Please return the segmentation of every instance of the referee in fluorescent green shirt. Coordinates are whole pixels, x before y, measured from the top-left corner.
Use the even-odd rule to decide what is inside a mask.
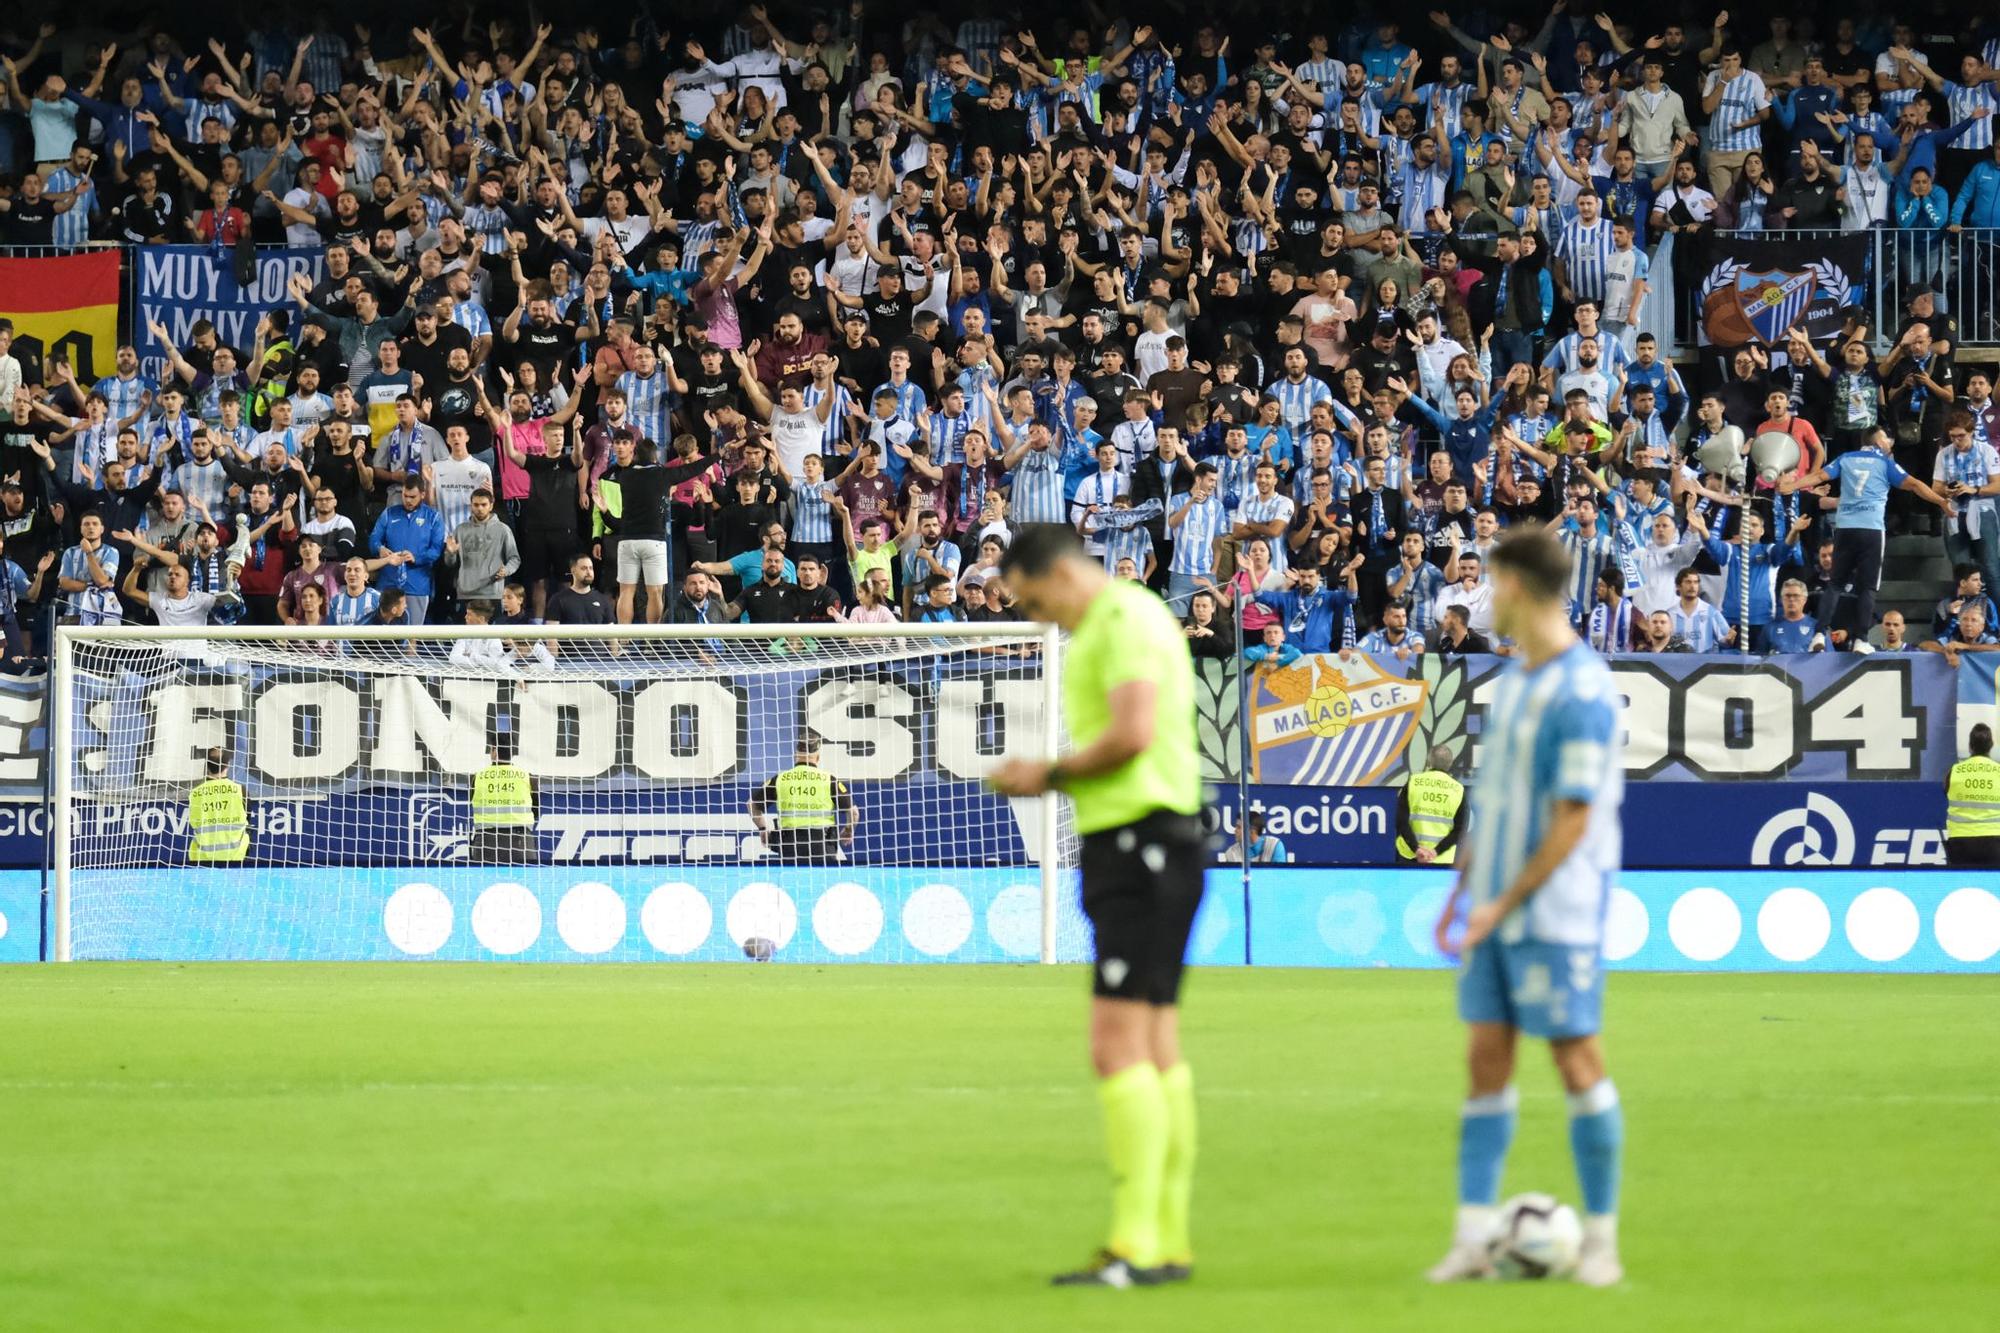
[[[1062,665],[1064,705],[1074,751],[1056,762],[1012,759],[994,772],[990,785],[1008,795],[1035,796],[1053,788],[1070,796],[1081,837],[1082,907],[1093,928],[1096,958],[1090,1044],[1104,1113],[1113,1181],[1113,1221],[1109,1242],[1085,1269],[1056,1277],[1057,1285],[1132,1286],[1187,1279],[1193,1273],[1188,1218],[1197,1136],[1191,1073],[1179,1050],[1177,1002],[1187,943],[1203,889],[1202,787],[1195,729],[1193,671],[1184,630],[1162,600],[1137,583],[1114,582],[1071,529],[1051,526],[1024,529],[1002,560],[1002,573],[1027,614],[1070,631]]]

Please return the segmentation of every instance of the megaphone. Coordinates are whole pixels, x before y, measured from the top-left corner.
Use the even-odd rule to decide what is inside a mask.
[[[1702,444],[1697,452],[1697,458],[1704,470],[1734,483],[1742,483],[1745,469],[1743,455],[1744,436],[1742,430],[1732,425],[1723,427]]]
[[[1791,435],[1778,431],[1768,431],[1759,434],[1751,444],[1750,460],[1760,480],[1766,484],[1773,484],[1782,475],[1797,468],[1802,452],[1797,441]]]

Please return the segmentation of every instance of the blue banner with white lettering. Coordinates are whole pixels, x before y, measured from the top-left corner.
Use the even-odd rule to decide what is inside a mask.
[[[992,799],[977,780],[997,755],[1040,734],[1040,680],[1033,667],[926,663],[819,668],[664,677],[615,670],[551,682],[457,679],[442,662],[391,674],[190,663],[178,670],[91,671],[79,677],[76,740],[85,768],[80,833],[105,850],[175,859],[184,845],[184,796],[208,744],[230,745],[253,795],[256,845],[277,864],[307,864],[333,854],[373,862],[434,863],[464,856],[469,776],[484,760],[487,723],[504,716],[537,779],[541,854],[549,863],[692,863],[755,859],[762,851],[746,811],[751,789],[787,762],[802,723],[826,738],[830,766],[850,782],[864,816],[853,855],[859,863],[1020,864],[1036,843],[1038,805]],[[1940,855],[1941,781],[1974,722],[2000,726],[1994,683],[2000,654],[1964,655],[1955,670],[1934,654],[1739,659],[1680,655],[1617,659],[1613,667],[1627,694],[1627,863],[1633,866],[1932,865]],[[1386,865],[1393,861],[1395,802],[1410,759],[1445,744],[1468,771],[1500,658],[1363,663],[1336,681],[1325,674],[1332,656],[1317,659],[1287,722],[1269,688],[1253,725],[1326,743],[1312,767],[1365,770],[1386,742],[1395,753],[1371,784],[1275,780],[1307,763],[1267,746],[1250,797],[1296,864]],[[46,840],[44,680],[0,675],[0,865],[40,865]],[[1198,705],[1205,775],[1216,784],[1210,821],[1222,846],[1235,838],[1237,728],[1234,671],[1205,667]],[[394,828],[395,836],[354,836],[355,828]]]
[[[1952,726],[1957,687],[1954,669],[1935,653],[1893,655],[1804,654],[1757,659],[1669,654],[1613,657],[1610,667],[1627,700],[1625,758],[1628,781],[1940,781],[1955,756]],[[1472,771],[1487,702],[1507,659],[1418,654],[1408,661],[1353,652],[1305,655],[1286,668],[1255,673],[1250,688],[1249,750],[1252,782],[1320,786],[1396,786],[1439,745],[1453,751],[1460,771]],[[1211,778],[1234,780],[1235,731],[1218,725],[1203,730]],[[1198,702],[1204,714],[1235,716],[1234,689],[1216,678],[1228,670],[1208,667]],[[1982,682],[1990,703],[1993,678],[1988,668]],[[1983,687],[1976,667],[1970,688]]]
[[[323,269],[323,251],[315,248],[258,247],[251,282],[238,283],[234,251],[199,245],[136,246],[131,252],[138,308],[131,321],[144,377],[157,382],[170,376],[168,357],[151,330],[154,323],[164,325],[177,348],[191,344],[194,324],[205,320],[213,325],[219,341],[247,354],[254,344],[257,322],[268,311],[295,306],[286,286],[294,274],[302,274],[317,284]]]
[[[779,653],[763,645],[712,644],[705,674],[572,645],[557,668],[530,679],[453,671],[442,644],[357,646],[358,662],[273,666],[187,644],[166,660],[155,650],[94,650],[75,675],[76,826],[71,849],[79,867],[184,859],[187,795],[212,747],[226,749],[250,799],[256,860],[277,865],[424,863],[465,858],[471,781],[503,734],[534,781],[541,857],[554,862],[654,863],[751,860],[765,855],[750,810],[762,784],[797,762],[803,737],[816,738],[822,768],[847,784],[860,815],[849,858],[870,864],[1027,865],[1040,844],[1041,802],[997,797],[980,780],[1001,756],[1040,748],[1044,691],[1039,659],[968,651],[863,660],[802,642]]]
[[[1627,868],[1734,868],[1768,866],[1944,865],[1942,785],[1919,783],[1736,783],[1723,799],[1697,783],[1639,782],[1627,786],[1623,809],[1624,863]],[[1262,814],[1276,861],[1303,866],[1386,866],[1395,864],[1397,789],[1254,785],[1250,790],[1251,810]],[[1210,824],[1218,850],[1234,846],[1239,825],[1234,787],[1217,789]]]

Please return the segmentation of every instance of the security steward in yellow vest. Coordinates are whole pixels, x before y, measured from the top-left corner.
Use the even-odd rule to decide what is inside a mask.
[[[1946,856],[1948,866],[2000,867],[2000,762],[1992,759],[1993,737],[1991,727],[1981,722],[1972,728],[1968,737],[1969,757],[1955,764],[1948,775],[1946,787]]]
[[[211,748],[206,755],[206,779],[192,789],[188,799],[189,863],[206,865],[242,863],[248,855],[250,844],[246,797],[241,785],[227,777],[228,759],[222,748]]]
[[[519,865],[539,862],[539,847],[535,836],[532,781],[527,771],[514,763],[515,749],[512,738],[497,737],[490,751],[492,762],[474,776],[472,791],[472,831],[468,858],[471,863],[486,865]]]
[[[770,779],[751,795],[747,810],[767,849],[779,860],[804,865],[833,865],[841,861],[842,849],[852,845],[859,812],[846,784],[819,768],[820,749],[817,737],[807,736],[799,743],[795,765]]]
[[[1429,767],[1410,776],[1398,800],[1396,849],[1399,865],[1454,865],[1457,845],[1464,831],[1465,789],[1449,772],[1454,757],[1449,748],[1441,746],[1432,751]]]

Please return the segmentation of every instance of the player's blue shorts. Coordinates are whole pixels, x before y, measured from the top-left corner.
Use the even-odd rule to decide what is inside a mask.
[[[1574,946],[1527,940],[1506,945],[1490,937],[1477,946],[1461,964],[1458,991],[1459,1015],[1467,1023],[1506,1023],[1529,1035],[1547,1040],[1595,1035],[1602,1025],[1603,967],[1597,946]]]

